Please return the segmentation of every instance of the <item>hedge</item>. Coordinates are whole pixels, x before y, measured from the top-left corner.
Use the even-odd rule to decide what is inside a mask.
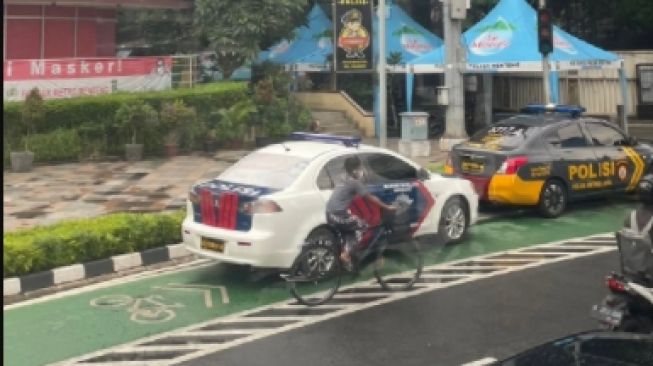
[[[176,89],[158,92],[120,93],[89,97],[81,97],[68,99],[48,100],[44,101],[45,117],[43,122],[34,127],[34,133],[41,134],[51,133],[58,129],[71,130],[79,130],[78,134],[89,134],[95,139],[95,143],[89,143],[90,147],[103,148],[102,154],[123,154],[124,137],[119,135],[114,126],[115,113],[121,104],[136,100],[142,100],[159,110],[162,104],[180,99],[187,105],[196,109],[199,120],[206,121],[211,112],[220,108],[227,108],[239,101],[248,97],[248,87],[246,83],[240,82],[222,82],[198,86],[194,88]],[[21,123],[20,111],[22,102],[10,102],[3,105],[4,158],[6,163],[8,156],[11,147],[22,147],[25,128]],[[160,145],[160,141],[146,141],[146,152],[153,152]],[[87,136],[80,136],[85,141]]]
[[[76,130],[69,130],[59,129],[49,133],[35,134],[25,138],[31,150],[35,155],[35,161],[40,162],[49,162],[66,161],[79,158],[81,152],[82,143]]]
[[[5,233],[3,237],[3,274],[5,278],[23,275],[78,263],[107,258],[114,255],[129,253],[181,242],[181,225],[185,212],[180,212],[157,214],[138,214],[128,213],[112,214],[95,218],[65,221],[57,224]]]

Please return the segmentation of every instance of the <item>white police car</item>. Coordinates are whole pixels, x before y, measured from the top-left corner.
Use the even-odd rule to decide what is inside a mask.
[[[187,204],[187,214],[182,227],[183,240],[187,248],[198,255],[232,263],[256,267],[289,268],[301,250],[301,245],[307,240],[334,240],[334,235],[326,226],[325,209],[326,203],[334,187],[344,176],[344,159],[355,154],[362,160],[365,172],[364,181],[370,191],[388,203],[398,200],[407,200],[412,203],[405,219],[410,234],[417,236],[437,235],[438,239],[447,242],[456,242],[462,239],[468,228],[477,218],[478,197],[471,183],[467,180],[430,173],[415,163],[389,150],[360,144],[360,138],[340,137],[318,134],[294,133],[294,141],[266,146],[249,154],[214,179],[191,187]],[[369,221],[373,216],[369,206],[352,207],[352,212]]]

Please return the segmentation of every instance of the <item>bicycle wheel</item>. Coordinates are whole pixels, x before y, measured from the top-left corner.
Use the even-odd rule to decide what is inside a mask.
[[[302,305],[313,306],[325,303],[334,296],[341,282],[341,267],[339,259],[339,255],[335,250],[333,246],[317,245],[309,245],[304,247],[301,253],[291,268],[289,275],[286,278],[291,293]]]
[[[423,260],[418,241],[409,238],[409,240],[397,243],[389,244],[384,244],[378,251],[374,264],[374,274],[381,287],[388,291],[400,291],[410,289],[420,277],[423,265]]]

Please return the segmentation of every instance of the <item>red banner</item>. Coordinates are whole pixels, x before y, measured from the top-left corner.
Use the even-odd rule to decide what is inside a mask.
[[[172,61],[170,57],[141,57],[137,58],[104,58],[82,59],[60,59],[12,60],[4,60],[4,81],[34,80],[41,79],[65,79],[122,76],[145,75],[166,69],[170,70],[172,66]]]
[[[105,94],[117,91],[139,91],[162,90],[171,88],[171,81],[172,57],[112,58],[68,59],[30,60],[4,60],[4,78],[3,82],[4,100],[23,100],[32,88],[38,88],[44,98],[64,98],[77,96]]]

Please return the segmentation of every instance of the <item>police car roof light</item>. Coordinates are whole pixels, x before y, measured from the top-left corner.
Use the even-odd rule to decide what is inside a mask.
[[[301,132],[294,132],[290,135],[293,140],[308,141],[312,141],[330,143],[339,143],[344,145],[348,147],[357,147],[361,142],[361,138],[354,136],[340,136],[325,134],[320,134]]]
[[[570,105],[540,104],[530,104],[522,108],[521,112],[524,113],[538,114],[550,112],[570,114],[573,117],[577,117],[587,110],[581,106]]]

